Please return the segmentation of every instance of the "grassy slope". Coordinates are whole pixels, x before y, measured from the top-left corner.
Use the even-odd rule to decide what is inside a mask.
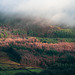
[[[15,75],[17,73],[31,73],[28,71],[39,73],[43,70],[41,69],[29,69],[29,71],[25,70],[16,70],[4,71],[0,71],[0,75]]]
[[[19,65],[19,63],[14,62],[9,59],[9,57],[6,52],[0,51],[0,63],[10,64]]]
[[[75,44],[75,38],[43,38],[37,37],[38,41],[39,40],[43,43],[53,43],[66,42],[74,42]]]
[[[0,51],[0,68],[4,70],[5,69],[13,69],[13,68],[17,69],[19,67],[16,65],[21,65],[18,63],[10,60],[9,57],[6,52],[4,52]]]

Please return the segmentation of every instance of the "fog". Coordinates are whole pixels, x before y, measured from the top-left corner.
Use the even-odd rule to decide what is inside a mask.
[[[0,0],[0,12],[4,13],[6,15],[13,15],[23,18],[28,16],[28,17],[36,19],[34,18],[39,19],[41,19],[47,22],[52,24],[53,22],[54,25],[59,24],[64,25],[62,24],[70,26],[71,28],[71,26],[75,26],[75,0]]]

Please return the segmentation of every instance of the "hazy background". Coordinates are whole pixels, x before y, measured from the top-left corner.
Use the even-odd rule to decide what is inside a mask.
[[[33,19],[33,18],[37,18],[39,20],[40,17],[40,20],[45,21],[46,21],[46,23],[50,22],[48,23],[59,24],[65,24],[69,26],[75,26],[75,0],[0,0],[0,12],[5,14],[4,15],[4,16],[7,15],[12,15],[23,18],[25,17],[29,17]]]

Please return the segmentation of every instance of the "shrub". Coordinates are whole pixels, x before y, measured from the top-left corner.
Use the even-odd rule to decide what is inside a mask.
[[[4,36],[4,34],[2,32],[0,35],[0,38],[3,38]]]
[[[45,51],[46,55],[50,56],[57,55],[58,55],[59,52],[55,50],[48,50],[50,51]]]
[[[8,33],[6,32],[4,32],[5,36],[3,37],[7,38],[8,37]]]
[[[57,61],[57,62],[62,63],[66,64],[65,63],[71,64],[75,63],[75,58],[73,56],[69,55],[67,55],[67,56],[59,58]]]
[[[35,48],[37,49],[35,49],[38,53],[42,54],[44,51],[44,49]]]

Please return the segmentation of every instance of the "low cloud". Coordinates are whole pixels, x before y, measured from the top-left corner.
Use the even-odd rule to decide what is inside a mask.
[[[43,18],[50,22],[52,22],[56,24],[60,24],[58,23],[63,24],[65,24],[69,26],[75,26],[75,0],[13,0],[15,1],[11,0],[0,0],[0,12],[4,12],[6,14],[19,14],[23,17],[27,15],[27,16],[34,17]]]

